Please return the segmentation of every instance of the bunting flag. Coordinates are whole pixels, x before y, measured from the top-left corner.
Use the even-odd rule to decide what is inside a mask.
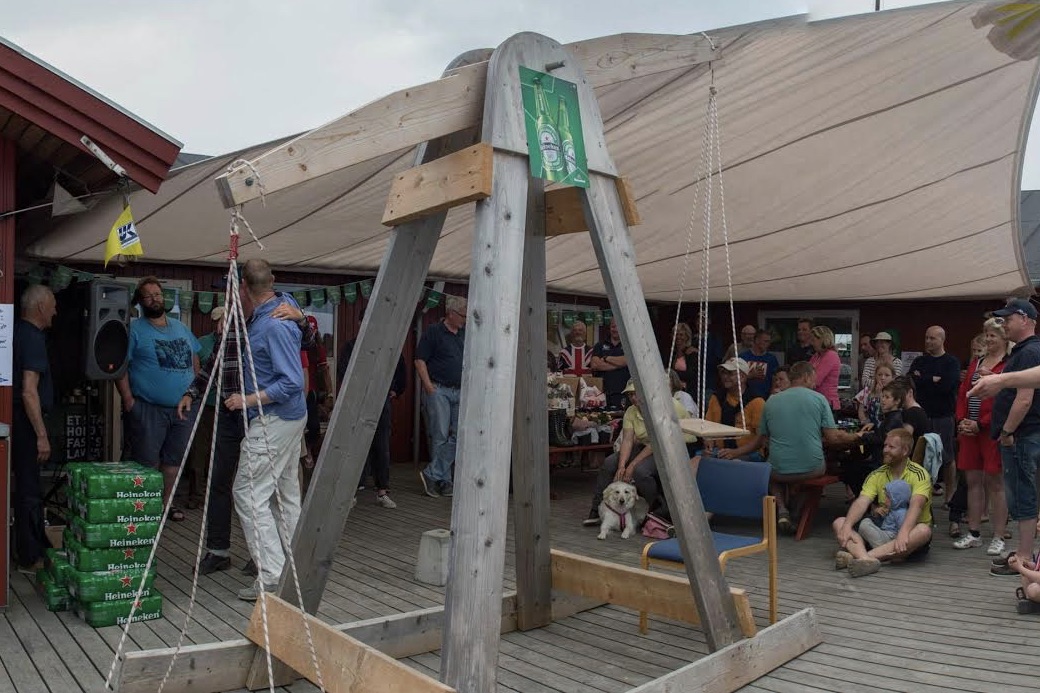
[[[292,292],[291,296],[292,295],[301,309],[308,306],[308,297],[309,295],[307,290],[297,290]]]
[[[325,304],[326,297],[325,290],[321,288],[316,289],[311,289],[309,292],[310,304],[316,308],[322,308]]]
[[[369,298],[372,292],[373,288],[373,282],[370,278],[360,282],[360,288],[361,294],[365,299]]]
[[[145,254],[133,220],[130,206],[126,205],[120,215],[112,226],[107,239],[104,260],[104,265],[106,269],[110,260],[118,255],[129,256],[137,256]]]
[[[178,295],[178,302],[181,312],[186,312],[190,311],[193,305],[194,297],[193,292],[181,290]]]
[[[339,286],[332,286],[325,289],[328,301],[332,306],[338,306],[342,299],[342,293]]]
[[[166,311],[171,311],[176,303],[176,290],[172,288],[163,288],[162,291],[164,298],[164,307]]]
[[[347,303],[352,304],[356,302],[357,298],[357,284],[349,284],[344,287],[343,292]]]
[[[199,292],[197,302],[199,308],[203,315],[208,315],[211,311],[213,307],[215,296],[214,292]]]
[[[443,294],[434,290],[429,290],[425,303],[426,308],[434,308],[440,304]]]
[[[217,305],[222,307],[225,306],[226,300],[226,294],[222,292],[217,294]]]
[[[575,322],[576,318],[576,314],[571,311],[565,311],[563,314],[563,325],[568,328],[572,327]]]

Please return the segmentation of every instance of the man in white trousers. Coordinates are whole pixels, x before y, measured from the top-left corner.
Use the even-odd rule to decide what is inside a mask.
[[[274,277],[267,261],[253,259],[243,265],[243,302],[253,309],[248,322],[248,332],[256,378],[255,384],[249,369],[248,357],[243,354],[244,392],[231,394],[225,401],[227,408],[234,411],[248,409],[249,425],[242,443],[240,461],[233,488],[235,503],[250,554],[259,570],[256,583],[237,592],[240,599],[254,602],[262,591],[275,591],[284,566],[285,555],[300,515],[301,497],[297,464],[307,416],[303,370],[300,355],[300,330],[294,322],[276,319],[270,314],[283,302],[295,303],[291,297],[274,291]],[[280,495],[280,508],[276,511],[276,488]],[[259,415],[258,403],[263,405],[263,417]]]

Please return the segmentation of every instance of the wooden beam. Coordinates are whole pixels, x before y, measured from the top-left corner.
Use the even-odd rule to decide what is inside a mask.
[[[626,177],[621,176],[614,179],[617,191],[627,227],[635,226],[641,224],[641,219],[636,204],[634,195],[631,189],[631,185]]]
[[[551,541],[549,523],[550,509],[549,442],[545,392],[545,354],[547,350],[546,311],[545,197],[543,180],[531,177],[528,182],[528,203],[524,247],[518,355],[512,449],[512,466],[518,626],[521,631],[548,625],[552,620],[550,553]]]
[[[250,161],[258,172],[268,194],[364,161],[478,125],[481,121],[488,63],[478,63],[460,68],[445,78],[394,92],[277,147]],[[711,52],[704,37],[643,34],[621,34],[567,45],[575,52],[568,68],[585,68],[588,87],[597,88],[618,82],[719,59],[722,51]],[[260,198],[259,187],[250,168],[245,166],[215,179],[222,202],[227,208]],[[615,171],[598,169],[600,160],[590,154],[590,168],[607,174]],[[585,121],[585,104],[582,100],[583,128],[587,132],[592,124]],[[556,75],[574,81],[557,70]]]
[[[578,188],[568,186],[550,189],[545,191],[545,236],[552,237],[568,234],[588,232],[588,227],[585,221],[583,205]]]
[[[275,596],[267,595],[257,602],[246,632],[247,638],[257,645],[269,647],[270,653],[295,670],[306,674],[306,678],[316,685],[322,684],[329,693],[349,693],[353,691],[365,691],[369,693],[397,693],[401,691],[414,691],[418,693],[452,693],[454,689],[401,662],[305,613]],[[312,654],[303,624],[306,619],[314,646]]]
[[[590,235],[625,350],[628,365],[643,399],[654,458],[675,526],[684,563],[709,646],[713,652],[741,639],[741,630],[738,615],[720,568],[696,482],[689,465],[689,457],[679,426],[638,274],[635,265],[635,250],[626,226],[617,187],[611,178],[592,172],[589,189],[581,191]]]
[[[489,197],[492,185],[492,164],[493,150],[488,144],[480,143],[473,146],[411,169],[398,175],[392,183],[387,204],[382,221],[384,225],[395,226],[464,204]]]
[[[302,135],[251,161],[268,194],[387,153],[412,147],[422,142],[436,139],[479,125],[486,78],[486,62],[460,68],[442,79],[397,91],[364,106],[334,121]],[[215,179],[224,207],[236,206],[260,197],[260,189],[252,168],[244,166]]]
[[[753,638],[730,645],[676,671],[634,689],[630,693],[684,693],[695,690],[705,693],[731,693],[763,676],[821,643],[822,637],[817,622],[814,610],[811,606],[765,629]]]
[[[626,566],[553,549],[551,553],[553,589],[568,592],[668,618],[697,625],[701,624],[701,617],[696,605],[691,598],[690,581],[679,576]],[[742,633],[748,637],[755,636],[756,629],[745,589],[730,588],[731,603],[736,604],[736,610],[742,614],[740,620]]]

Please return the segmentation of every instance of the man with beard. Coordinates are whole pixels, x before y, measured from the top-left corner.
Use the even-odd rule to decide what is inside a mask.
[[[178,415],[177,406],[182,396],[191,384],[199,365],[198,356],[201,346],[188,327],[167,315],[162,287],[158,278],[149,275],[138,283],[134,297],[143,315],[131,323],[128,350],[129,365],[127,373],[116,382],[127,417],[131,459],[141,464],[160,468],[164,477],[164,503],[169,509],[169,519],[179,521],[184,519],[183,510],[171,506],[171,496],[176,475],[189,440],[197,408],[193,406],[184,418]]]
[[[930,475],[924,468],[909,459],[912,437],[905,429],[900,428],[889,432],[885,439],[883,450],[883,465],[868,476],[857,499],[853,503],[846,516],[835,520],[832,526],[840,547],[835,557],[835,569],[848,569],[851,578],[877,573],[883,561],[900,560],[927,553],[930,546],[932,517],[931,508],[932,493]],[[912,494],[906,515],[893,541],[881,528],[884,510],[868,516],[872,504],[883,506],[885,499],[885,485],[894,480],[902,480],[910,485]]]

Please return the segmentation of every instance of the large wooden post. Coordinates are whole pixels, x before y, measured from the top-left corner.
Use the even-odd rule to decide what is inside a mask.
[[[447,212],[442,212],[396,227],[380,267],[351,360],[344,377],[292,543],[305,612],[316,614],[350,509],[399,356],[414,315]],[[420,146],[416,156],[416,166],[473,144],[477,134],[471,130],[450,135]],[[249,689],[267,686],[267,670],[263,653],[258,651],[247,679]],[[278,594],[282,599],[297,605],[297,596],[287,562]],[[488,50],[466,52],[449,66],[446,73],[459,66],[488,59]],[[283,681],[288,671],[280,667],[276,678]]]
[[[718,562],[697,484],[688,462],[689,457],[681,434],[634,261],[635,255],[614,180],[599,174],[591,174],[590,189],[581,193],[587,223],[617,323],[629,366],[645,404],[643,409],[658,471],[677,532],[686,570],[710,649],[716,651],[742,638],[735,608]]]
[[[546,282],[544,181],[531,177],[528,184],[527,231],[524,247],[521,307],[514,421],[512,466],[517,603],[517,625],[522,631],[547,625],[552,622],[552,587],[549,521],[549,468],[546,394]]]

